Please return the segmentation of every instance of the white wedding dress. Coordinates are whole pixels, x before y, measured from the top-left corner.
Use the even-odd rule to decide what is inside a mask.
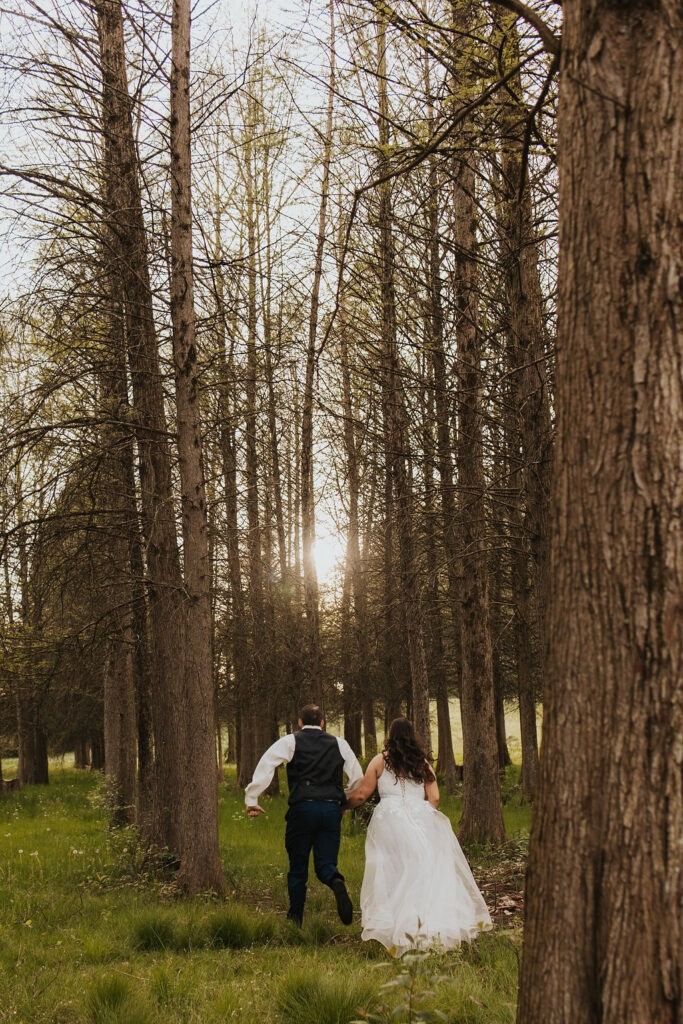
[[[429,804],[422,784],[409,779],[397,779],[385,765],[378,781],[379,803],[372,815],[366,839],[366,867],[361,891],[362,939],[377,939],[396,957],[410,949],[434,947],[448,949],[472,939],[481,931],[492,926],[488,910],[447,817]]]

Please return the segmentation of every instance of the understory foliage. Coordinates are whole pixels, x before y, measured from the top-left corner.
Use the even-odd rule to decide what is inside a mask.
[[[162,876],[143,885],[130,872],[132,829],[106,831],[106,811],[88,799],[97,784],[92,775],[53,764],[51,787],[26,786],[20,793],[0,794],[0,911],[5,927],[0,938],[0,1024],[116,1024],[262,1024],[263,1020],[311,1024],[324,1020],[346,1022],[400,1003],[402,989],[381,992],[382,984],[400,976],[406,966],[388,961],[386,951],[376,943],[362,943],[357,918],[349,930],[340,925],[329,891],[312,878],[303,930],[286,922],[286,856],[282,842],[284,799],[266,800],[268,815],[255,825],[244,817],[242,796],[232,775],[220,791],[220,849],[230,887],[227,899],[205,896],[187,900]],[[460,1013],[452,1018],[473,1024],[512,1023],[520,936],[516,929],[485,934],[471,948],[428,959],[430,973],[450,977],[422,1007]],[[340,862],[356,907],[363,870],[364,833],[345,820]],[[517,809],[507,820],[508,830],[528,830],[529,809]],[[485,887],[490,867],[481,870],[477,853],[471,858],[480,883]],[[447,798],[442,808],[457,822],[459,801]]]

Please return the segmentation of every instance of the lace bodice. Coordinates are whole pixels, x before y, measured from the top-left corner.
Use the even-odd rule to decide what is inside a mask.
[[[399,778],[385,765],[384,769],[378,780],[378,792],[381,800],[394,798],[425,801],[425,793],[424,784],[407,778]]]

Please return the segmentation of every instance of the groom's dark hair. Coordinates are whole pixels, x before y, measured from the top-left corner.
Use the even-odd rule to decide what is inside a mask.
[[[315,725],[320,726],[323,720],[323,714],[321,709],[318,705],[312,704],[307,704],[301,708],[299,715],[303,725]]]

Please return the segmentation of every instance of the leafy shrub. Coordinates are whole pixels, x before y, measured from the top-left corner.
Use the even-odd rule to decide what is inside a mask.
[[[308,969],[298,969],[287,974],[280,987],[277,1004],[280,1021],[286,1024],[349,1024],[360,1012],[372,1007],[376,1001],[376,989],[370,980],[359,976],[334,977]]]

